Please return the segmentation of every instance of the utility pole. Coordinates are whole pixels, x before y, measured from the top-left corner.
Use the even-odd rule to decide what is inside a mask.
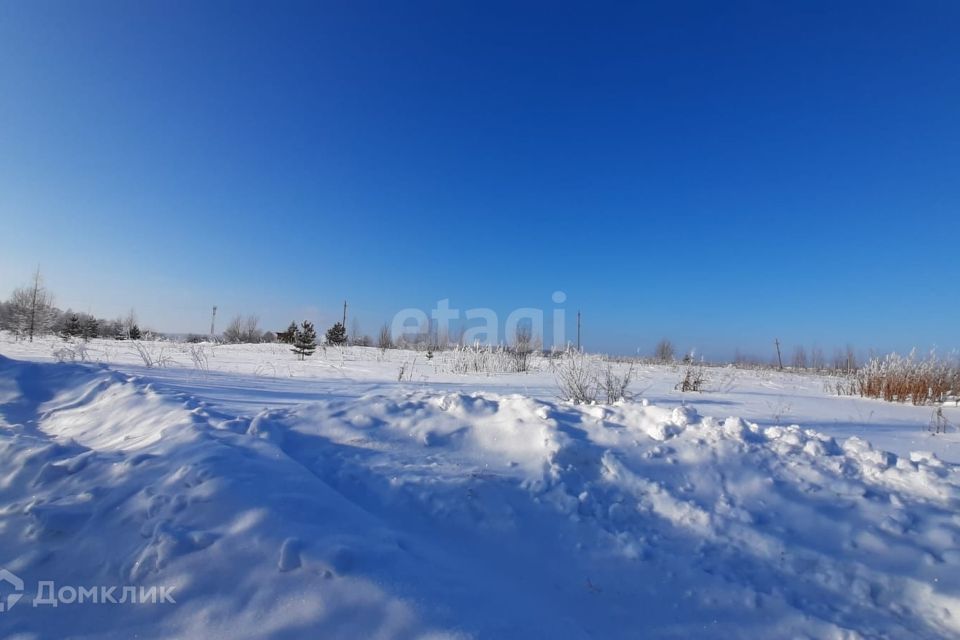
[[[775,339],[775,344],[777,352],[779,370],[782,371],[783,367],[780,348],[779,341],[778,339]]]
[[[217,306],[213,304],[212,311],[210,330],[210,336],[212,340],[215,333],[215,319],[217,311]]]
[[[345,330],[346,326],[347,316],[347,302],[345,299],[344,303],[343,312],[343,318],[342,325]]]
[[[580,352],[581,350],[581,313],[578,309],[577,316],[577,351]]]

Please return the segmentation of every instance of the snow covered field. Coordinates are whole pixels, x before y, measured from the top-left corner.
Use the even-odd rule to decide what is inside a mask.
[[[0,565],[24,581],[23,599],[0,617],[2,636],[259,638],[334,637],[954,637],[960,634],[960,511],[960,435],[927,433],[932,409],[829,395],[818,376],[710,368],[706,392],[681,394],[673,389],[682,372],[671,366],[641,366],[632,387],[636,400],[611,406],[575,406],[560,400],[550,362],[537,359],[530,374],[454,374],[450,356],[365,348],[327,349],[301,363],[282,345],[207,346],[191,353],[187,345],[142,343],[165,367],[149,367],[129,342],[91,341],[85,363],[57,363],[58,339],[22,343],[0,335]],[[41,581],[72,586],[170,588],[176,603],[35,603]],[[951,424],[960,424],[960,407],[943,409]]]

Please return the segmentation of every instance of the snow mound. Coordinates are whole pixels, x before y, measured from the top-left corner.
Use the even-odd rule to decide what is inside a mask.
[[[736,417],[716,420],[685,406],[670,409],[644,403],[586,407],[493,393],[443,393],[406,389],[322,400],[248,415],[230,415],[160,383],[95,367],[26,363],[0,358],[0,564],[26,581],[24,601],[2,619],[7,632],[47,636],[146,637],[675,637],[695,634],[728,637],[945,637],[960,634],[960,478],[955,467],[923,452],[900,458],[855,437],[842,442],[800,426],[764,428]],[[177,603],[105,608],[101,605],[29,606],[41,579],[64,585],[173,586]]]

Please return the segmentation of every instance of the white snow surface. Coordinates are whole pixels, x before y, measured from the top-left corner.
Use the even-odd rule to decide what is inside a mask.
[[[608,405],[576,405],[560,400],[546,360],[529,374],[460,376],[446,371],[444,357],[362,348],[328,349],[301,363],[282,345],[205,347],[210,366],[194,366],[184,345],[148,345],[174,357],[164,368],[145,368],[128,344],[96,341],[89,346],[89,363],[57,363],[54,340],[25,343],[0,341],[0,565],[26,581],[23,601],[0,615],[0,637],[407,638],[944,637],[960,636],[960,480],[956,432],[932,436],[925,430],[932,409],[830,396],[816,376],[712,369],[707,393],[681,394],[671,389],[681,375],[675,367],[642,367],[633,386],[637,400]],[[40,580],[62,585],[172,587],[176,604],[69,604],[32,606]],[[396,382],[401,362],[415,371],[412,381]],[[943,413],[957,425],[958,409],[946,406]]]

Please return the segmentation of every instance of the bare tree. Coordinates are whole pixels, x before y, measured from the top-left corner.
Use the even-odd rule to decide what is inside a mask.
[[[129,336],[130,331],[133,326],[137,325],[137,317],[135,309],[131,308],[126,317],[123,321],[124,324],[124,328]]]
[[[249,315],[245,317],[237,314],[230,322],[223,333],[223,340],[229,343],[257,343],[261,341],[262,333],[259,327],[259,317],[255,315]]]
[[[806,369],[808,365],[807,360],[807,355],[804,347],[802,346],[795,347],[792,362],[793,368],[798,369]]]
[[[260,342],[262,337],[262,332],[259,327],[259,317],[256,315],[248,315],[244,321],[244,333],[243,337],[245,342],[254,343]]]
[[[836,349],[834,355],[833,369],[845,373],[851,373],[857,370],[857,362],[854,349],[851,345],[847,345],[846,350]]]
[[[360,323],[358,318],[354,316],[351,321],[351,327],[349,337],[351,344],[358,345],[362,344],[362,332]]]
[[[811,367],[815,370],[820,371],[824,369],[825,365],[825,361],[823,353],[821,348],[817,346],[813,346],[811,353]]]
[[[529,369],[529,359],[533,349],[534,341],[531,328],[525,325],[518,325],[515,332],[514,343],[511,352],[514,362],[514,367],[517,372],[527,372]]]
[[[448,328],[445,325],[444,327],[435,329],[435,347],[439,350],[447,350],[450,346],[450,337]]]
[[[664,363],[668,363],[673,361],[675,356],[674,348],[671,342],[667,339],[662,339],[657,345],[654,352],[654,358],[657,362]]]
[[[845,357],[845,366],[848,373],[856,371],[858,367],[857,359],[855,353],[854,349],[852,345],[848,344],[846,348]]]
[[[228,343],[237,343],[241,342],[241,338],[243,331],[243,320],[242,316],[238,314],[231,320],[223,331],[222,336],[224,341]]]
[[[39,267],[34,274],[31,284],[26,287],[19,288],[14,291],[10,301],[15,330],[18,335],[26,335],[32,343],[35,335],[46,333],[49,329],[54,318],[53,297],[44,286]]]
[[[137,316],[135,309],[131,308],[123,322],[123,331],[127,339],[136,340],[140,340],[142,332],[139,327]]]
[[[390,325],[385,322],[380,329],[378,337],[378,346],[382,351],[393,347],[393,342]]]

